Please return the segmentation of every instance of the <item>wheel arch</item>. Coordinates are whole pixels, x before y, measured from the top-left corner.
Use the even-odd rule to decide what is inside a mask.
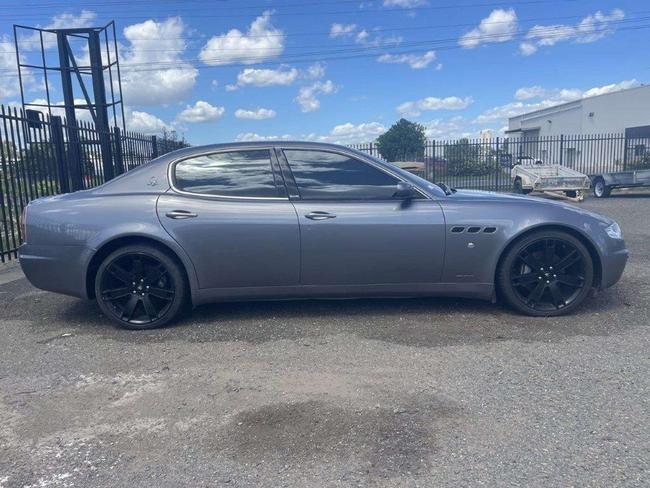
[[[559,231],[564,232],[576,238],[586,247],[590,254],[594,267],[594,273],[593,286],[597,288],[601,286],[602,280],[602,260],[595,243],[586,235],[573,227],[560,224],[542,224],[536,226],[530,227],[512,236],[501,250],[493,276],[495,287],[498,287],[498,275],[505,257],[511,248],[521,239],[532,233],[545,230]]]
[[[86,268],[85,283],[87,297],[91,299],[95,297],[95,281],[98,269],[103,260],[112,252],[124,246],[136,244],[143,244],[153,246],[165,253],[179,265],[184,274],[191,300],[195,287],[193,270],[187,262],[180,256],[178,252],[166,243],[154,237],[134,234],[132,235],[121,235],[104,242],[95,252],[90,259]]]

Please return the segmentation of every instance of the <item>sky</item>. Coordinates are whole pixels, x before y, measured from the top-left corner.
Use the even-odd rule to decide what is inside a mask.
[[[401,117],[423,124],[430,139],[476,137],[486,129],[496,136],[503,134],[509,116],[583,97],[645,84],[650,80],[650,3],[645,0],[520,0],[505,2],[487,0],[167,0],[6,1],[0,2],[0,104],[21,105],[12,24],[53,28],[100,26],[115,20],[126,126],[130,130],[156,135],[166,128],[183,134],[192,145],[240,140],[283,139],[314,140],[348,144],[372,141]],[[45,82],[39,72],[27,69],[22,72],[26,103],[45,99]],[[30,31],[18,30],[22,63],[40,63],[39,39]],[[62,95],[56,72],[50,72],[49,88],[52,102],[61,102]],[[46,63],[56,63],[56,41],[45,35]],[[88,60],[87,48],[71,43],[80,66]]]

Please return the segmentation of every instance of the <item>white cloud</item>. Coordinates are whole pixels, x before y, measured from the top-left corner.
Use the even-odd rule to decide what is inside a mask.
[[[368,142],[373,141],[387,130],[383,124],[377,122],[363,123],[356,125],[349,122],[335,126],[330,132],[329,136],[327,136],[328,142],[332,142],[342,144],[351,144],[361,142]]]
[[[476,132],[468,131],[467,128],[467,120],[461,116],[457,116],[449,119],[435,119],[423,124],[425,128],[425,133],[428,138],[433,139],[453,139],[468,138],[476,136]]]
[[[267,141],[282,140],[286,140],[301,139],[292,136],[288,134],[282,135],[262,135],[252,132],[248,132],[246,133],[240,133],[236,136],[235,140],[238,142],[244,142]]]
[[[491,12],[488,17],[482,19],[478,26],[465,34],[459,39],[459,45],[464,48],[474,48],[484,43],[497,43],[509,41],[513,38],[517,31],[517,16],[513,8],[507,10],[503,9],[496,9]]]
[[[397,107],[396,111],[403,116],[410,116],[415,117],[420,115],[422,111],[449,110],[461,110],[466,108],[473,103],[473,97],[463,97],[451,96],[443,98],[433,97],[428,97],[415,101],[404,102]]]
[[[412,54],[391,54],[387,53],[378,57],[377,61],[384,63],[399,63],[408,64],[413,69],[421,69],[425,68],[436,59],[436,55],[435,51],[428,51],[425,53],[420,55]]]
[[[334,126],[329,133],[325,135],[319,135],[314,133],[299,135],[286,134],[282,135],[262,135],[253,132],[241,133],[236,136],[236,141],[263,141],[286,140],[298,140],[322,142],[341,144],[352,144],[372,141],[387,130],[385,126],[377,122],[362,123],[355,125],[350,122]]]
[[[9,40],[8,36],[2,36],[0,43],[0,70],[3,74],[0,74],[0,100],[15,96],[20,93],[20,87],[18,81],[18,75],[14,42]],[[33,79],[30,74],[30,79],[33,83]],[[25,78],[23,81],[26,82]]]
[[[64,118],[66,115],[63,101],[51,101],[52,106],[51,111],[53,116],[58,116]],[[92,122],[92,117],[89,111],[84,109],[75,109],[75,116],[77,121]],[[46,105],[48,101],[44,98],[36,98],[27,103],[39,105]],[[29,109],[38,111],[44,114],[48,114],[48,111],[46,107],[38,106],[30,106]],[[74,105],[85,105],[86,103],[85,99],[74,98]],[[13,103],[9,101],[9,105],[15,106],[17,108],[22,108],[22,105],[18,102]]]
[[[271,24],[271,11],[265,11],[262,15],[256,18],[251,24],[248,31],[244,33],[237,29],[232,29],[226,33],[211,38],[203,47],[199,55],[200,60],[206,64],[214,66],[237,63],[248,64],[253,64],[275,58],[283,52],[284,46],[284,33]]]
[[[3,73],[0,77],[0,101],[18,95],[20,92],[14,40],[3,34],[0,38],[0,69]],[[96,16],[93,11],[83,10],[79,15],[64,13],[53,17],[51,22],[42,27],[47,29],[87,27],[92,24]],[[38,32],[18,29],[18,41],[21,52],[21,62],[28,62],[23,53],[32,51],[40,48],[40,36]],[[29,68],[22,68],[21,73],[24,87],[28,92],[39,87],[33,73]],[[57,44],[55,33],[43,32],[43,44],[45,49],[55,48]]]
[[[96,18],[96,13],[85,9],[78,15],[69,13],[65,13],[54,16],[51,22],[43,27],[45,29],[80,28],[92,26]],[[40,49],[40,35],[36,30],[27,35],[25,29],[20,29],[21,35],[19,35],[18,40],[20,48],[25,50],[36,49]],[[51,49],[57,47],[57,39],[56,34],[48,32],[43,32],[43,45],[45,49]]]
[[[278,85],[284,86],[291,85],[297,78],[299,74],[298,70],[294,68],[288,69],[285,66],[278,69],[262,69],[246,68],[238,74],[237,81],[235,85],[227,85],[226,88],[229,92],[235,90],[239,87],[250,86],[262,87]]]
[[[517,90],[514,96],[517,101],[490,108],[474,119],[473,123],[480,124],[496,123],[505,124],[508,118],[575,100],[630,88],[641,85],[637,80],[633,79],[591,88],[585,91],[576,88],[562,89],[546,89],[540,86],[524,87]],[[525,103],[522,101],[535,99],[538,101]]]
[[[383,6],[388,7],[392,7],[411,8],[428,4],[428,0],[383,0]]]
[[[592,43],[614,32],[615,28],[612,23],[622,20],[625,16],[624,12],[620,9],[613,9],[609,15],[599,11],[584,18],[581,21],[574,25],[557,24],[544,26],[536,25],[529,30],[525,37],[525,40],[519,46],[521,54],[528,56],[533,54],[541,47],[546,47],[553,46],[558,43],[572,40],[578,43]]]
[[[258,108],[254,110],[237,109],[235,112],[235,117],[241,119],[256,120],[260,120],[273,118],[276,116],[276,112],[271,109],[262,108]]]
[[[298,96],[294,99],[300,106],[302,112],[310,112],[318,110],[320,107],[320,100],[316,97],[319,95],[327,95],[335,92],[337,88],[330,79],[324,82],[318,81],[310,85],[301,87]]]
[[[533,54],[537,51],[537,47],[533,44],[529,42],[522,42],[519,47],[520,51],[524,56],[528,56]]]
[[[329,37],[333,38],[342,37],[347,37],[353,35],[356,30],[357,26],[356,24],[350,24],[332,23],[330,30]]]
[[[536,85],[537,86],[525,87],[519,88],[516,92],[514,98],[518,100],[524,100],[532,98],[541,97],[546,93],[546,90],[540,86]]]
[[[636,87],[641,85],[635,78],[630,80],[625,80],[620,82],[592,88],[584,92],[582,96],[586,98],[587,97],[595,96],[618,91],[625,89]]]
[[[124,28],[124,35],[131,45],[121,48],[121,58],[122,85],[125,101],[131,105],[162,105],[183,100],[189,95],[195,83],[199,71],[181,58],[187,46],[182,38],[187,29],[179,17],[174,17],[161,22],[150,20]],[[148,67],[162,64],[171,67],[166,69],[148,69]]]
[[[131,110],[127,108],[125,111],[126,125],[129,130],[147,135],[160,134],[164,129],[168,129],[171,127],[168,125],[159,118],[147,112]]]
[[[341,24],[335,23],[331,25],[329,37],[334,38],[354,37],[354,42],[365,47],[377,48],[384,46],[398,46],[404,39],[400,36],[394,35],[386,37],[376,34],[377,28],[371,29],[360,28],[357,24]]]
[[[315,79],[322,78],[325,74],[325,67],[323,63],[318,62],[309,66],[304,74],[306,78],[311,79]]]
[[[225,113],[225,107],[214,106],[205,101],[199,100],[192,106],[186,106],[186,108],[178,114],[178,120],[182,122],[193,123],[199,123],[212,122],[218,120]]]

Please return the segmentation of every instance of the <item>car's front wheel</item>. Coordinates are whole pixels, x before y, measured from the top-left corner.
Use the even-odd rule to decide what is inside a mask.
[[[130,329],[148,329],[162,326],[177,318],[181,312],[186,298],[186,286],[183,272],[179,265],[167,254],[154,246],[144,245],[129,245],[115,251],[105,258],[99,267],[95,282],[95,292],[97,301],[102,311],[122,327]]]
[[[579,306],[589,294],[593,285],[594,269],[592,258],[588,250],[580,240],[568,233],[550,230],[534,232],[517,241],[507,252],[502,261],[498,274],[497,283],[503,297],[515,309],[528,315],[537,316],[555,316],[569,313]]]

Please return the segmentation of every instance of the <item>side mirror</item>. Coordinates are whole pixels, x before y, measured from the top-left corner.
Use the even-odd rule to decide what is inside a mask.
[[[404,182],[398,182],[396,190],[393,196],[394,198],[405,199],[409,199],[414,197],[416,192],[414,188],[411,184]]]

